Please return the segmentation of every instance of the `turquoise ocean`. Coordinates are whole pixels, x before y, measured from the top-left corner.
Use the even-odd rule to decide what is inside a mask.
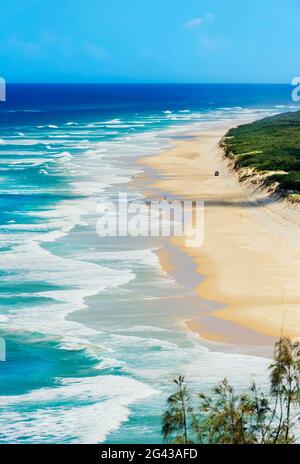
[[[0,335],[6,341],[6,362],[0,362],[0,443],[161,443],[161,414],[172,387],[171,380],[175,375],[184,374],[195,388],[206,390],[225,375],[241,387],[247,387],[253,375],[265,382],[267,359],[235,347],[209,344],[187,330],[183,322],[209,307],[210,303],[196,299],[192,288],[176,280],[161,269],[156,253],[163,245],[159,238],[99,237],[96,232],[97,206],[118,198],[119,192],[127,193],[130,199],[143,198],[143,193],[135,188],[132,178],[144,170],[137,160],[144,156],[154,155],[176,143],[177,138],[188,132],[207,129],[232,120],[245,121],[299,108],[291,101],[291,87],[283,85],[10,85],[7,89],[7,101],[0,104]]]

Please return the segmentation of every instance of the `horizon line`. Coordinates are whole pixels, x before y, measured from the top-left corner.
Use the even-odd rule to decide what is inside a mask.
[[[47,81],[43,82],[38,82],[6,81],[6,84],[21,85],[288,85],[292,86],[291,82],[280,82],[276,83],[268,82],[121,82],[77,82],[51,82]]]

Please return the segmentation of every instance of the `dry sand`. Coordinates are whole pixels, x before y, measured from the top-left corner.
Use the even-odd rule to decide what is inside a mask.
[[[230,171],[218,143],[229,127],[197,134],[191,139],[179,141],[174,148],[150,158],[142,158],[142,163],[157,172],[159,176],[148,186],[153,193],[157,190],[170,193],[181,199],[205,200],[205,236],[203,246],[196,248],[187,248],[184,238],[171,238],[172,243],[192,257],[200,274],[197,289],[199,296],[222,304],[222,308],[213,312],[216,324],[220,319],[237,322],[236,331],[240,325],[263,334],[277,337],[282,333],[292,337],[300,335],[300,220],[299,207],[285,202],[272,200],[265,192],[257,191],[251,186],[240,183],[236,174]],[[198,332],[201,336],[222,341],[222,337],[206,333],[199,319],[187,322],[190,329]],[[216,170],[220,171],[220,177],[213,176]],[[160,261],[164,262],[162,253]]]

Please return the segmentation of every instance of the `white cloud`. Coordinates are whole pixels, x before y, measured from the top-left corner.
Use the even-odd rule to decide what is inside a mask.
[[[212,13],[208,12],[202,17],[196,17],[189,20],[184,23],[183,26],[186,29],[195,29],[202,25],[202,24],[206,22],[210,22],[214,20],[214,16]]]
[[[203,18],[199,17],[197,17],[188,21],[183,24],[183,27],[187,29],[193,29],[199,27],[203,22]]]

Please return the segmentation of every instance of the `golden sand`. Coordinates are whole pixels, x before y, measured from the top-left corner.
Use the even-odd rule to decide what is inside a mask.
[[[188,248],[183,238],[173,238],[171,242],[189,254],[197,265],[197,271],[206,277],[201,281],[200,275],[197,292],[201,297],[225,304],[222,309],[214,312],[214,317],[229,320],[267,335],[278,336],[283,333],[292,337],[300,335],[300,221],[299,206],[290,205],[283,201],[271,200],[265,192],[257,191],[251,186],[240,183],[237,175],[230,171],[218,144],[228,128],[200,133],[191,139],[180,141],[176,147],[156,156],[142,159],[142,163],[156,170],[160,176],[148,187],[171,193],[181,199],[205,200],[205,235],[204,244],[198,248]],[[199,323],[191,321],[188,325],[190,329],[199,331]],[[216,170],[220,171],[220,177],[213,176]],[[212,338],[209,333],[200,335]],[[165,256],[161,253],[161,263]]]

